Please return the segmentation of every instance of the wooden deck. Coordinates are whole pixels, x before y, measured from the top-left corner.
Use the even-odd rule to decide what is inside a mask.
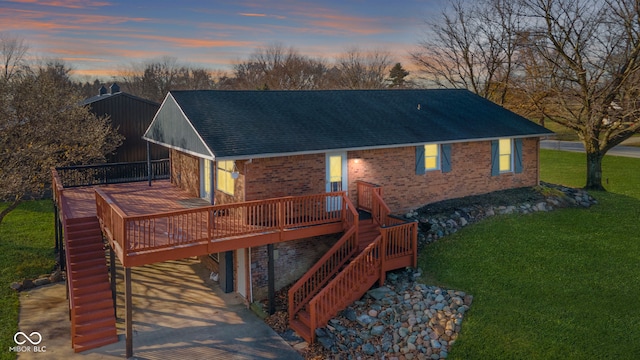
[[[123,211],[130,215],[142,215],[152,213],[167,212],[202,207],[211,205],[205,200],[191,196],[186,192],[170,184],[169,180],[153,181],[150,187],[147,182],[137,182],[95,186],[86,187],[64,188],[63,194],[68,206],[65,215],[68,219],[82,218],[96,216],[96,201],[95,188],[99,189],[110,196]]]
[[[338,192],[286,197],[213,206],[174,187],[167,181],[154,181],[150,187],[147,183],[138,182],[86,187],[65,188],[54,170],[54,196],[63,224],[81,223],[88,219],[93,219],[96,231],[103,234],[125,268],[213,253],[258,246],[328,234],[343,232],[341,239],[288,291],[290,326],[310,343],[315,340],[315,328],[326,325],[328,319],[363,294],[375,282],[383,283],[387,271],[407,266],[417,266],[417,224],[392,217],[389,209],[382,199],[382,187],[358,181],[358,208],[370,212],[373,218],[360,224],[358,212],[344,191]],[[128,328],[127,340],[131,332]]]
[[[58,189],[60,200],[66,204],[60,208],[65,219],[79,219],[97,216],[100,221],[103,231],[124,267],[138,266],[151,263],[257,246],[315,236],[343,232],[344,211],[334,209],[343,209],[345,193],[331,193],[297,197],[290,197],[212,206],[202,199],[194,198],[187,193],[173,186],[167,181],[154,181],[151,186],[142,182]]]

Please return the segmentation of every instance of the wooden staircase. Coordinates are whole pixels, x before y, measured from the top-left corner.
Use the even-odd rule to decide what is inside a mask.
[[[101,229],[97,217],[71,219],[65,219],[64,232],[65,236],[67,271],[67,284],[69,292],[72,346],[75,352],[79,352],[107,345],[118,341],[114,308]]]
[[[354,301],[360,298],[377,282],[384,283],[386,271],[409,266],[417,266],[417,224],[389,217],[390,211],[381,199],[380,188],[363,192],[370,196],[367,203],[372,205],[362,209],[368,212],[353,213],[354,220],[347,224],[343,237],[299,280],[289,289],[289,326],[308,342],[313,343],[315,339],[315,329],[326,325],[331,318]],[[353,205],[347,200],[347,209],[353,209]]]
[[[342,266],[340,266],[336,274],[342,271],[348,264],[380,235],[379,226],[371,218],[364,220],[360,220],[358,225],[357,240],[357,248]],[[311,327],[312,327],[309,307],[307,302],[292,318],[290,315],[290,327],[307,341],[312,343]],[[372,284],[366,285],[368,281],[364,281],[362,284],[367,288],[363,289],[353,289],[353,291],[358,293],[362,292],[362,294],[368,290]],[[377,275],[373,281],[377,280]],[[329,282],[330,278],[325,281]],[[332,277],[331,278],[335,277],[335,273]],[[321,289],[318,286],[318,291]]]
[[[358,231],[358,250],[356,255],[360,253],[380,235],[380,228],[378,224],[372,219],[362,220],[362,218],[359,222]]]

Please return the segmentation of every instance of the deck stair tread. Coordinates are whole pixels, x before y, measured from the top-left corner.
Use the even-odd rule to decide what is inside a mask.
[[[95,218],[71,219],[66,222],[65,233],[65,243],[67,255],[67,270],[70,274],[71,279],[70,288],[74,306],[71,310],[72,324],[72,345],[75,352],[85,351],[113,343],[118,341],[111,288],[110,284],[102,234],[99,222]]]

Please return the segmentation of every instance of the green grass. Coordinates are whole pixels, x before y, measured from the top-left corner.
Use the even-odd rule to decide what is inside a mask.
[[[452,348],[450,359],[634,359],[640,356],[640,234],[638,227],[640,216],[640,159],[606,157],[603,165],[605,178],[609,178],[608,193],[593,193],[600,203],[590,209],[566,209],[545,213],[497,217],[471,226],[426,248],[420,256],[419,263],[428,279],[435,279],[439,285],[466,291],[474,296],[474,302],[466,316],[460,338]],[[584,154],[544,150],[541,154],[541,178],[545,181],[573,186],[584,186]]]
[[[54,253],[55,245],[52,204],[50,200],[28,201],[23,203],[16,209],[7,215],[0,226],[0,343],[7,346],[0,353],[0,359],[14,359],[16,354],[7,351],[8,346],[14,346],[13,337],[18,329],[19,295],[9,287],[11,283],[26,278],[35,278],[40,275],[51,272],[55,264]],[[0,209],[4,209],[8,205],[0,202]]]

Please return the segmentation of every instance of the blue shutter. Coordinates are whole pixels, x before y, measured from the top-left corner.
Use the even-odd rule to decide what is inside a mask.
[[[514,169],[515,173],[522,173],[523,169],[522,148],[522,139],[515,139],[514,142],[515,146],[514,147],[515,154]]]
[[[495,176],[499,175],[500,171],[499,160],[499,142],[498,140],[494,140],[492,141],[491,142],[491,176]]]
[[[441,170],[444,174],[451,171],[451,144],[444,144],[442,145],[441,146]]]
[[[424,146],[416,146],[416,163],[415,170],[417,175],[422,175],[426,173],[425,164],[425,151]]]

